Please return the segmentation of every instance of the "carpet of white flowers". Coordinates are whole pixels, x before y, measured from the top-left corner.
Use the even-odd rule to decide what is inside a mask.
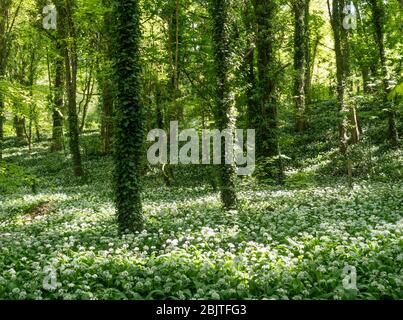
[[[155,177],[148,177],[143,196],[146,225],[141,233],[119,236],[116,228],[111,189],[111,160],[107,157],[94,160],[86,160],[85,165],[89,177],[88,181],[77,181],[71,176],[69,159],[49,155],[39,150],[23,160],[16,149],[9,149],[6,157],[16,163],[22,162],[41,178],[36,195],[23,188],[12,193],[0,195],[0,299],[403,299],[403,293],[403,211],[403,182],[356,182],[352,191],[339,182],[306,187],[302,190],[284,187],[259,187],[244,179],[239,188],[240,205],[237,211],[225,212],[220,207],[219,196],[207,185],[167,188],[154,181]],[[344,272],[345,266],[356,269],[356,289],[347,287],[342,283],[349,275]],[[54,282],[52,287],[45,286],[50,277]],[[36,208],[43,208],[34,214]]]

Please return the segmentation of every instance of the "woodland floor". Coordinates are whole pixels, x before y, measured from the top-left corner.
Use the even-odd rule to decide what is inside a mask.
[[[238,189],[240,204],[238,211],[226,212],[221,209],[218,195],[208,183],[198,183],[193,171],[180,175],[181,182],[171,188],[163,187],[159,173],[147,175],[143,197],[146,221],[145,230],[139,234],[119,236],[115,222],[111,190],[112,160],[108,157],[85,157],[85,166],[89,180],[80,182],[71,175],[70,160],[62,154],[48,154],[48,142],[38,143],[29,157],[25,148],[12,146],[11,141],[5,159],[28,169],[40,179],[35,194],[25,187],[0,194],[0,299],[185,299],[231,299],[235,298],[302,299],[399,299],[403,298],[402,275],[403,183],[386,179],[368,180],[356,179],[353,190],[346,188],[344,178],[319,179],[301,178],[301,173],[282,186],[260,186],[250,180],[242,180]],[[357,272],[357,290],[346,290],[343,286],[345,265],[355,267]],[[49,268],[53,269],[57,279],[57,288],[45,290],[44,283],[49,275]]]

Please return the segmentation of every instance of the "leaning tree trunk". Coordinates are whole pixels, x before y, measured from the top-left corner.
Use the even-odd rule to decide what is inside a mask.
[[[229,79],[230,59],[230,36],[229,31],[230,27],[229,16],[229,8],[231,0],[217,0],[212,2],[211,10],[213,25],[213,45],[216,83],[216,91],[215,96],[216,100],[215,113],[216,125],[219,130],[230,129],[235,129],[233,110],[233,103],[232,99]],[[221,197],[223,204],[226,209],[230,209],[235,207],[237,201],[235,189],[235,181],[236,179],[235,168],[233,164],[226,164],[225,147],[224,139],[221,139],[221,151],[220,180]]]
[[[120,232],[129,231],[133,232],[143,228],[143,220],[141,198],[141,182],[142,158],[141,153],[144,139],[143,124],[144,117],[141,102],[141,93],[140,78],[141,72],[140,57],[140,40],[141,36],[140,25],[140,15],[139,2],[135,0],[116,0],[114,9],[115,21],[114,48],[113,55],[117,98],[115,108],[116,124],[114,130],[115,141],[114,148],[115,176],[115,191],[117,216]]]

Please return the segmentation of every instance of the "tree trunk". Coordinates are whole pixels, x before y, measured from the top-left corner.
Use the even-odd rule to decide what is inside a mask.
[[[24,140],[24,132],[25,120],[23,117],[15,116],[14,117],[14,126],[16,134],[17,139],[22,140]]]
[[[389,103],[387,97],[390,91],[388,82],[389,80],[388,73],[386,65],[386,59],[384,39],[384,27],[383,29],[385,15],[384,10],[384,6],[383,1],[377,0],[370,0],[373,17],[373,21],[375,33],[375,41],[378,47],[379,55],[381,66],[381,72],[383,84],[383,100],[385,105]],[[396,123],[396,118],[394,109],[391,107],[389,107],[387,112],[388,120],[388,137],[392,145],[394,146],[398,145],[398,135]]]
[[[170,79],[169,90],[171,93],[172,105],[169,113],[171,121],[177,120],[178,121],[182,120],[183,116],[183,108],[178,101],[181,95],[180,88],[179,88],[181,69],[181,43],[182,39],[181,16],[181,5],[180,0],[170,0],[168,5],[169,7],[170,13],[168,25],[168,48],[170,55]]]
[[[211,11],[213,24],[213,45],[216,85],[216,92],[215,97],[216,99],[215,114],[216,125],[219,130],[230,129],[235,129],[233,110],[233,100],[229,81],[230,59],[230,36],[229,32],[230,26],[229,8],[231,0],[217,0],[212,3]],[[225,147],[224,139],[221,139],[221,158],[220,171],[219,175],[220,179],[221,199],[225,208],[230,209],[236,207],[237,197],[236,199],[235,184],[236,177],[234,164],[226,164]]]
[[[341,115],[341,122],[339,126],[339,144],[341,153],[345,159],[346,171],[348,178],[348,183],[350,187],[352,184],[352,163],[349,157],[348,150],[348,129],[349,121],[348,116],[349,112],[349,108],[346,102],[345,90],[347,85],[348,72],[349,54],[347,29],[346,31],[342,25],[343,17],[343,11],[345,4],[344,0],[333,0],[332,5],[332,11],[330,11],[330,5],[328,0],[329,13],[331,16],[331,21],[334,37],[334,41],[336,57],[337,96],[337,98]]]
[[[259,148],[257,153],[261,156],[275,156],[278,154],[277,139],[277,105],[275,95],[274,55],[273,44],[274,38],[272,21],[274,17],[275,5],[273,0],[254,0],[255,12],[257,27],[257,33],[258,87],[259,123],[257,137]]]
[[[303,132],[305,128],[305,90],[306,50],[305,48],[306,44],[306,34],[305,36],[306,28],[305,24],[306,18],[306,12],[305,14],[306,7],[305,0],[296,0],[293,4],[295,26],[294,31],[294,94],[296,110],[296,122],[295,127],[297,132]]]
[[[110,154],[112,151],[112,145],[113,123],[113,102],[112,83],[111,81],[104,79],[105,82],[102,85],[102,108],[101,129],[101,133],[103,144],[103,154]]]
[[[276,2],[272,0],[254,0],[253,2],[257,27],[257,35],[256,39],[257,45],[257,65],[258,69],[257,100],[258,116],[256,126],[256,143],[258,147],[256,153],[258,159],[279,157],[278,133],[277,114],[276,79],[274,48],[274,19],[277,8]],[[266,166],[265,171],[265,177],[272,179],[282,180],[283,174],[279,160],[275,166]]]
[[[101,135],[104,154],[109,154],[112,152],[113,144],[113,103],[115,91],[115,87],[112,78],[111,62],[112,56],[112,49],[111,42],[113,41],[113,37],[111,33],[110,26],[113,22],[112,11],[106,11],[103,17],[103,36],[100,43],[103,61],[101,60],[102,69],[98,71],[97,76],[98,87],[101,92],[102,102],[101,129]],[[103,0],[103,5],[111,9],[112,5],[110,0]]]
[[[310,0],[304,0],[304,44],[305,68],[304,85],[305,101],[305,105],[310,104],[311,87],[313,68],[314,64],[319,40],[315,40],[312,53],[311,52],[311,34],[309,25],[310,21]],[[317,39],[320,37],[317,35]]]
[[[245,55],[244,62],[244,77],[247,87],[245,94],[246,94],[247,104],[247,118],[248,128],[256,128],[256,118],[257,114],[255,96],[256,83],[255,66],[255,44],[252,37],[248,37],[247,44],[247,51]],[[253,7],[252,9],[247,1],[244,16],[244,24],[247,32],[253,35],[255,31],[254,24]]]
[[[62,150],[63,146],[63,118],[64,102],[63,98],[64,96],[63,73],[63,57],[57,55],[55,62],[55,78],[54,82],[53,95],[53,107],[52,118],[53,122],[52,131],[52,137],[51,152],[58,152]],[[57,44],[57,49],[58,54],[62,52],[61,48],[59,44]]]
[[[141,96],[140,77],[141,73],[140,58],[140,40],[141,36],[140,25],[140,9],[138,0],[116,0],[114,10],[115,19],[114,56],[115,81],[117,88],[117,101],[115,106],[116,124],[114,131],[115,140],[114,151],[115,173],[115,198],[118,224],[121,232],[128,231],[134,232],[143,229],[143,220],[141,198],[141,188],[142,152],[144,135],[143,128],[144,117],[141,102]]]
[[[65,0],[65,6],[59,6],[58,10],[61,24],[59,31],[61,28],[63,35],[63,39],[62,43],[65,68],[65,75],[67,94],[68,123],[69,125],[69,140],[70,152],[72,156],[75,176],[79,177],[84,175],[84,171],[82,166],[80,149],[79,144],[79,134],[76,97],[77,75],[77,57],[76,34],[73,18],[74,0]]]
[[[9,7],[11,3],[10,1],[0,1],[0,12],[1,16],[0,23],[0,80],[2,80],[6,74],[7,54],[7,39],[6,34],[8,22],[8,13]],[[3,149],[4,131],[4,119],[5,121],[4,114],[4,96],[0,90],[0,161],[2,158]]]

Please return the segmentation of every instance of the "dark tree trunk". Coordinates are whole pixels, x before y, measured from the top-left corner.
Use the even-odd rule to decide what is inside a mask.
[[[141,198],[141,187],[142,153],[144,134],[143,130],[144,116],[143,107],[141,103],[141,90],[140,81],[141,69],[139,57],[140,53],[140,40],[141,36],[140,25],[140,15],[139,2],[135,0],[117,0],[115,4],[114,12],[115,20],[114,48],[113,53],[117,99],[115,107],[116,123],[114,130],[115,141],[114,148],[116,211],[120,232],[129,231],[133,232],[143,228],[143,220]]]
[[[103,144],[103,154],[110,154],[112,151],[112,146],[113,124],[113,101],[112,82],[105,79],[105,81],[102,85],[102,108],[101,129],[101,133]]]
[[[53,122],[52,131],[52,137],[51,152],[58,152],[62,150],[63,146],[63,118],[64,102],[63,98],[64,96],[63,73],[63,68],[64,66],[63,61],[63,57],[59,56],[62,52],[59,44],[57,44],[57,52],[58,54],[55,61],[55,78],[54,82],[53,95],[53,107],[52,118]]]
[[[274,1],[270,0],[254,0],[255,12],[257,27],[257,40],[258,80],[258,102],[257,100],[259,118],[256,135],[257,143],[260,146],[257,151],[257,156],[269,157],[278,155],[277,130],[277,102],[275,96],[274,54],[273,49],[274,34],[273,33],[273,22],[275,7]]]
[[[384,39],[384,17],[385,19],[384,6],[383,1],[379,0],[370,0],[373,17],[373,21],[375,32],[375,40],[377,44],[378,48],[379,56],[381,64],[381,72],[383,83],[383,98],[384,104],[388,104],[387,96],[390,91],[388,82],[389,80],[388,73],[386,65],[386,59]],[[391,107],[389,107],[387,112],[388,118],[388,137],[392,145],[394,146],[398,145],[398,135],[396,123],[396,119],[395,110]]]
[[[255,44],[251,36],[247,42],[247,51],[245,55],[244,66],[244,77],[247,87],[245,94],[246,94],[247,104],[247,118],[248,128],[256,128],[256,118],[257,114],[255,94],[256,85],[255,64]],[[244,16],[244,24],[246,29],[248,33],[254,35],[255,29],[253,10],[247,1]]]
[[[279,156],[278,132],[277,113],[276,80],[276,67],[274,51],[274,21],[277,8],[276,2],[272,0],[254,0],[253,2],[257,27],[257,34],[256,38],[257,46],[257,64],[258,72],[257,95],[256,107],[258,108],[257,114],[256,131],[256,143],[257,147],[256,154],[258,159],[271,158]],[[282,180],[283,174],[279,160],[275,166],[269,165],[265,166],[265,178]]]
[[[216,103],[215,110],[215,115],[216,125],[219,130],[228,129],[234,129],[235,125],[233,118],[233,102],[231,96],[231,92],[229,79],[230,61],[230,36],[229,32],[230,26],[229,12],[230,0],[217,0],[212,2],[211,12],[213,23],[213,45],[216,83],[215,92]],[[234,164],[225,164],[225,149],[224,138],[221,141],[221,162],[219,174],[220,180],[221,197],[223,204],[226,209],[230,209],[236,207],[237,197],[236,199],[235,184],[236,177]]]

